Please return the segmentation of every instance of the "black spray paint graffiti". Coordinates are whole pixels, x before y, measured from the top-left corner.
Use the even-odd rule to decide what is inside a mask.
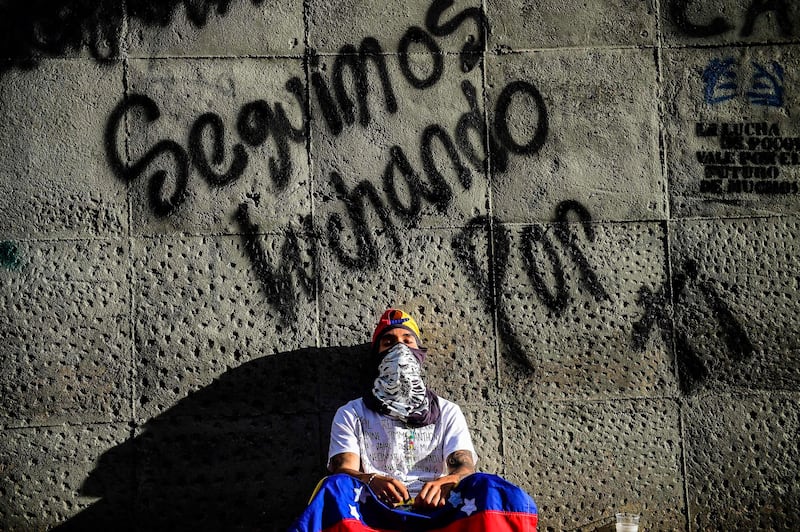
[[[286,231],[284,241],[279,253],[280,261],[277,267],[272,266],[262,245],[258,225],[252,221],[247,203],[241,203],[234,217],[241,228],[245,250],[258,278],[268,304],[279,311],[283,323],[295,322],[298,316],[297,309],[298,296],[296,292],[295,283],[299,284],[304,293],[311,299],[316,298],[316,288],[315,281],[318,270],[318,253],[315,232],[308,218],[304,219],[303,231],[311,244],[309,248],[310,264],[305,264],[302,259],[298,233],[291,228]]]
[[[231,0],[120,0],[33,0],[24,3],[12,2],[0,6],[0,55],[7,58],[19,58],[0,67],[0,73],[11,67],[29,68],[36,65],[35,56],[44,54],[54,56],[77,52],[86,46],[92,56],[99,61],[105,61],[119,57],[126,8],[128,18],[149,26],[166,27],[172,22],[179,7],[184,11],[189,22],[196,27],[204,27],[211,16],[226,16],[230,10]],[[435,0],[425,15],[425,28],[435,37],[448,36],[463,24],[469,21],[475,24],[477,37],[468,38],[461,51],[461,66],[466,73],[479,63],[489,29],[485,14],[480,7],[467,8],[445,21],[445,12],[453,6],[454,0]],[[723,34],[735,29],[728,19],[718,16],[708,20],[692,20],[692,0],[672,0],[668,6],[671,19],[685,35],[702,38]],[[742,37],[750,37],[759,18],[769,13],[774,14],[781,37],[792,37],[793,23],[790,13],[790,4],[785,0],[752,0],[744,13],[744,22],[738,33]],[[398,51],[403,54],[411,43],[430,43],[414,27],[405,35]],[[264,0],[248,0],[254,6],[260,6]]]
[[[224,164],[226,135],[221,116],[210,112],[203,114],[195,120],[188,133],[188,150],[174,140],[165,139],[155,144],[142,157],[130,164],[126,163],[120,150],[119,134],[127,116],[138,110],[146,123],[151,123],[159,119],[161,112],[155,101],[143,94],[131,94],[119,103],[109,117],[105,134],[108,160],[116,175],[125,182],[135,181],[146,171],[153,161],[163,155],[172,156],[175,177],[170,187],[167,181],[167,172],[161,168],[151,175],[148,186],[151,210],[158,216],[166,216],[175,211],[186,200],[191,161],[194,167],[212,188],[226,186],[241,178],[248,166],[249,156],[241,142],[234,144],[229,168],[219,171],[214,168]],[[272,139],[277,156],[270,156],[269,163],[271,179],[278,190],[284,189],[289,183],[292,167],[288,142],[303,143],[307,133],[307,121],[304,114],[303,123],[296,128],[289,120],[282,104],[276,103],[271,107],[264,99],[246,103],[238,113],[236,124],[238,136],[248,146],[257,147]],[[286,82],[286,89],[297,97],[300,108],[305,109],[302,80],[293,78]],[[209,154],[205,139],[211,141]]]
[[[307,135],[307,107],[302,80],[292,77],[285,88],[294,95],[303,117],[302,125],[294,126],[279,102],[271,106],[263,99],[248,103],[240,109],[236,122],[237,135],[244,142],[233,144],[229,167],[221,172],[214,169],[225,161],[225,130],[220,116],[210,112],[198,117],[190,129],[187,150],[175,140],[165,139],[155,144],[143,156],[128,165],[120,151],[119,134],[124,122],[138,113],[148,125],[158,119],[161,112],[155,101],[143,94],[132,94],[123,99],[111,114],[106,129],[106,143],[109,161],[116,174],[127,183],[139,179],[155,161],[165,155],[172,160],[175,178],[168,184],[166,169],[158,169],[150,176],[148,185],[150,206],[156,215],[165,216],[175,211],[186,200],[190,163],[213,188],[233,183],[246,171],[249,157],[244,145],[256,147],[272,138],[277,156],[270,158],[271,178],[279,190],[287,185],[292,166],[289,143],[303,143]],[[434,158],[434,145],[441,144],[461,185],[466,189],[472,185],[472,175],[461,156],[479,171],[486,171],[491,150],[494,171],[505,171],[509,152],[524,155],[536,153],[547,137],[547,117],[543,99],[533,84],[522,80],[512,82],[501,92],[496,105],[493,133],[487,137],[475,87],[465,80],[461,87],[469,109],[460,118],[452,135],[438,124],[430,124],[421,134],[420,153],[427,182],[412,168],[401,147],[390,148],[390,160],[383,174],[384,192],[405,223],[414,223],[421,212],[421,198],[431,202],[441,211],[445,211],[452,198],[452,192]],[[384,55],[377,39],[365,38],[357,51],[352,45],[344,45],[334,60],[330,81],[316,68],[311,74],[311,85],[330,133],[338,137],[345,125],[369,126],[371,119],[368,101],[370,63],[377,70],[387,113],[397,113],[398,105]],[[371,183],[364,181],[348,192],[341,177],[332,173],[331,183],[346,207],[358,246],[354,256],[345,252],[339,239],[345,224],[339,215],[332,215],[327,224],[332,245],[343,264],[350,266],[375,265],[374,244],[365,229],[364,199],[372,203],[388,232],[395,236],[394,225],[382,200]],[[443,67],[441,50],[431,35],[419,27],[410,27],[399,45],[401,69],[410,85],[420,88],[433,86],[441,78]],[[531,98],[536,106],[538,124],[534,136],[521,144],[510,135],[510,107],[513,98],[520,94]],[[438,35],[449,35],[464,21],[475,20],[479,28],[486,28],[485,18],[469,8],[441,24],[442,14],[453,2],[435,0],[425,16],[428,27]],[[426,78],[418,78],[407,65],[407,49],[411,42],[423,42],[433,60],[434,68]],[[398,207],[395,172],[401,174],[412,194],[411,205]],[[469,45],[462,50],[462,67],[470,67],[475,46]],[[345,77],[351,78],[355,87],[355,102],[348,92]],[[470,134],[480,139],[481,147],[475,148]],[[318,59],[313,54],[308,58],[313,68]]]
[[[474,88],[467,81],[461,85],[470,108],[456,124],[455,139],[439,124],[431,124],[424,129],[421,137],[420,152],[425,180],[412,166],[402,148],[394,145],[389,151],[390,158],[382,175],[382,190],[365,178],[349,190],[341,175],[331,172],[330,180],[339,200],[343,203],[354,243],[353,249],[346,249],[342,236],[346,226],[340,214],[332,212],[327,221],[326,228],[329,245],[340,264],[351,270],[365,270],[377,268],[380,262],[379,252],[373,231],[368,223],[367,208],[372,208],[382,225],[383,230],[399,257],[402,247],[395,217],[407,225],[414,225],[419,219],[425,201],[443,213],[450,204],[454,195],[451,184],[447,182],[433,155],[434,142],[440,143],[461,186],[467,190],[472,184],[472,173],[462,161],[459,152],[478,169],[486,169],[488,153],[480,157],[469,140],[469,127],[482,134],[483,128],[477,129],[476,119],[481,116]],[[506,144],[513,153],[533,154],[542,146],[547,133],[547,122],[543,99],[533,85],[525,82],[515,82],[507,87],[500,95],[496,109],[495,123],[500,124],[500,137],[508,137]],[[240,204],[236,219],[245,233],[245,245],[250,259],[262,282],[269,302],[288,321],[294,320],[298,294],[291,282],[286,264],[293,265],[295,272],[305,272],[300,267],[300,250],[294,233],[287,232],[290,244],[281,251],[282,264],[274,270],[267,265],[266,255],[260,251],[254,238],[257,231],[250,220],[247,204]],[[533,139],[522,146],[509,138],[507,121],[510,99],[520,92],[527,94],[538,104],[539,124]],[[573,251],[573,259],[584,264],[586,259],[574,245],[573,236],[566,232],[558,232],[559,239]],[[400,201],[396,178],[398,172],[402,177],[410,197],[407,206]],[[593,273],[587,268],[584,276],[591,282],[597,281]],[[300,273],[301,285],[307,294],[312,295],[303,280],[305,273]],[[588,218],[588,213],[575,207],[581,219]],[[316,256],[316,245],[313,241],[308,255]],[[319,236],[314,228],[308,228],[307,233]],[[490,146],[497,146],[498,153],[503,153],[502,147],[490,142]],[[563,213],[565,219],[570,209],[566,208]],[[307,278],[314,278],[313,270]]]
[[[377,85],[382,90],[384,110],[392,115],[400,109],[381,45],[375,38],[365,38],[358,49],[346,44],[335,57],[329,78],[325,77],[313,52],[305,58],[312,70],[307,90],[300,78],[289,79],[284,86],[297,102],[301,118],[296,125],[282,104],[256,100],[243,105],[236,118],[236,141],[226,155],[226,133],[221,116],[211,112],[204,113],[190,126],[185,146],[171,139],[161,140],[130,164],[120,151],[119,135],[125,121],[139,116],[149,125],[162,115],[157,103],[145,94],[128,94],[111,114],[106,129],[107,158],[118,177],[128,183],[139,179],[157,162],[171,161],[172,179],[167,169],[157,168],[148,179],[149,203],[156,216],[168,216],[186,201],[189,176],[193,169],[213,188],[232,184],[246,173],[250,156],[246,147],[259,147],[271,140],[274,150],[269,162],[271,179],[277,190],[287,187],[292,174],[291,143],[304,144],[308,138],[310,97],[315,97],[322,112],[321,118],[334,138],[348,126],[370,126],[369,89]],[[437,123],[426,125],[420,136],[421,173],[413,167],[401,146],[392,146],[378,186],[366,178],[349,189],[341,175],[332,171],[329,181],[345,213],[330,215],[325,226],[329,244],[339,262],[348,269],[363,270],[378,267],[380,258],[373,230],[369,227],[367,209],[372,208],[397,254],[402,253],[397,225],[414,226],[419,220],[425,203],[445,213],[455,194],[434,154],[436,145],[443,149],[450,172],[464,191],[472,187],[474,171],[504,172],[510,155],[530,156],[537,153],[548,137],[548,118],[544,100],[532,82],[513,80],[500,92],[487,130],[475,87],[466,79],[460,86],[467,106],[452,133]],[[572,260],[579,274],[577,280],[598,302],[610,298],[579,244],[581,238],[593,243],[595,236],[589,212],[578,202],[566,201],[557,206],[551,234],[534,225],[522,230],[520,251],[530,283],[539,301],[558,317],[568,310],[570,291],[564,273],[564,260]],[[247,203],[239,204],[233,216],[241,231],[245,252],[259,279],[268,304],[277,309],[285,323],[297,320],[300,291],[315,298],[319,231],[305,218],[302,231],[304,238],[293,227],[286,230],[276,266],[270,261]],[[512,242],[500,219],[476,217],[452,240],[453,250],[490,313],[497,315],[499,333],[509,356],[524,366],[531,367],[500,294],[507,278]],[[483,35],[488,29],[482,12],[469,9],[442,23],[442,14],[453,2],[434,0],[426,15],[426,30],[411,26],[398,45],[400,70],[409,86],[424,90],[439,83],[444,68],[441,50],[433,36],[449,35],[463,22],[473,20]],[[647,311],[633,333],[637,349],[654,325],[670,333],[657,304],[664,296],[643,291],[639,301]],[[537,121],[535,133],[523,142],[511,136],[512,100],[527,97]],[[727,338],[741,346],[745,334],[713,287],[700,284],[721,322],[729,323]],[[683,349],[679,363],[687,391],[703,374],[703,366],[689,349]],[[433,69],[421,78],[409,67],[407,54],[411,45],[421,45],[430,55]],[[467,72],[477,64],[484,40],[466,44],[461,54],[462,69]],[[475,238],[488,230],[488,272],[483,269]],[[352,231],[350,250],[344,245],[346,229]],[[369,73],[377,72],[379,84],[369,84]],[[300,241],[309,242],[304,262]],[[684,336],[677,335],[678,344],[689,345]],[[350,93],[345,80],[350,79],[355,94]],[[582,237],[573,228],[582,228]],[[572,215],[578,223],[569,223]]]
[[[135,20],[146,26],[166,27],[172,22],[179,8],[184,11],[189,22],[196,27],[204,27],[211,16],[225,16],[229,11],[231,0],[121,0],[33,0],[25,2],[7,2],[0,5],[0,56],[13,59],[0,65],[0,75],[12,67],[35,68],[39,56],[58,56],[78,52],[86,47],[94,59],[101,63],[119,58],[126,15],[129,22]],[[260,6],[264,0],[248,0],[253,6]]]
[[[165,216],[182,204],[186,197],[189,172],[188,156],[182,146],[174,141],[166,139],[159,142],[142,157],[133,164],[128,164],[118,149],[119,144],[118,136],[127,111],[133,108],[140,108],[146,122],[153,122],[160,117],[160,110],[154,101],[144,95],[132,95],[112,112],[105,131],[106,153],[110,165],[117,177],[127,183],[134,181],[147,169],[154,160],[164,154],[170,154],[174,159],[174,183],[172,193],[165,197],[164,191],[166,187],[168,174],[166,170],[160,169],[152,174],[148,183],[148,190],[151,209],[157,216]]]
[[[701,276],[695,261],[689,259],[684,263],[682,271],[673,276],[673,301],[671,305],[667,286],[662,287],[654,293],[645,287],[640,288],[637,302],[644,310],[644,316],[633,325],[632,345],[638,351],[644,351],[649,337],[654,327],[659,331],[665,343],[675,353],[680,389],[685,394],[690,394],[709,377],[709,369],[701,356],[692,348],[686,332],[672,325],[672,308],[678,308],[678,303],[685,298],[690,283],[699,291],[708,305],[719,327],[720,336],[733,361],[739,363],[744,362],[754,354],[754,348],[744,328],[739,322],[712,281]]]
[[[460,117],[452,137],[441,125],[431,124],[422,131],[420,153],[427,182],[412,167],[401,146],[393,146],[382,179],[384,191],[396,214],[409,224],[418,221],[424,198],[442,212],[446,211],[454,195],[433,155],[436,143],[443,147],[461,186],[468,190],[472,183],[472,173],[462,160],[462,156],[479,171],[485,171],[491,151],[496,171],[504,170],[509,152],[530,156],[539,150],[547,136],[547,117],[543,99],[534,85],[523,81],[512,82],[501,92],[496,106],[494,122],[497,140],[492,135],[487,151],[481,110],[477,106],[476,90],[467,80],[461,86],[470,109]],[[169,182],[165,168],[158,169],[149,178],[148,187],[150,207],[157,216],[166,216],[174,212],[186,200],[191,163],[211,187],[221,187],[234,182],[244,174],[248,164],[248,155],[242,143],[234,144],[228,169],[217,172],[212,165],[220,166],[225,159],[225,132],[221,117],[213,113],[205,113],[196,119],[189,132],[188,150],[172,139],[161,140],[134,162],[127,163],[120,149],[119,135],[126,117],[137,109],[146,123],[157,121],[162,111],[148,95],[132,94],[118,105],[110,116],[105,133],[108,160],[116,175],[125,182],[136,181],[160,156],[171,156],[175,178]],[[277,189],[287,187],[292,165],[288,142],[302,142],[307,130],[306,120],[298,127],[293,126],[279,102],[272,107],[263,99],[243,105],[237,119],[237,132],[245,144],[256,147],[273,138],[278,157],[269,157],[271,176]],[[370,201],[384,224],[384,228],[395,238],[396,232],[384,202],[370,182],[364,181],[349,191],[338,174],[332,173],[329,180],[344,203],[359,245],[358,258],[352,259],[343,250],[338,237],[345,226],[338,214],[333,214],[327,223],[332,245],[343,264],[350,266],[375,265],[375,254],[371,234],[365,224],[364,199]],[[534,136],[524,144],[518,143],[509,132],[509,108],[512,98],[521,93],[527,95],[537,104],[538,124]],[[411,194],[411,203],[406,206],[399,202],[395,174],[401,173]],[[292,78],[286,87],[301,99],[300,79]],[[476,132],[481,140],[483,155],[471,144],[470,131]],[[204,139],[210,132],[211,154],[207,150]]]
[[[463,46],[460,55],[462,70],[469,73],[480,61],[482,52],[484,51],[486,35],[489,31],[488,22],[482,9],[478,7],[467,8],[446,22],[441,22],[442,15],[454,4],[454,0],[434,0],[426,13],[425,22],[427,30],[435,36],[440,37],[449,36],[466,21],[473,20],[477,26],[477,39],[468,40]]]
[[[740,365],[753,355],[754,349],[745,330],[713,282],[699,274],[696,261],[687,260],[682,271],[673,276],[674,303],[670,305],[667,285],[654,292],[645,287],[640,288],[637,301],[643,310],[643,317],[634,324],[631,335],[632,347],[639,352],[644,351],[653,328],[659,331],[665,343],[675,354],[681,392],[690,394],[709,378],[709,367],[692,347],[687,332],[673,324],[672,311],[686,295],[690,284],[701,293],[719,327],[720,336],[732,361]],[[590,215],[583,205],[574,201],[564,201],[557,206],[553,232],[561,246],[560,251],[539,226],[530,226],[523,230],[519,246],[530,282],[540,302],[556,316],[564,315],[568,308],[569,297],[573,287],[566,286],[562,256],[569,256],[579,272],[578,283],[598,302],[608,300],[609,296],[586,256],[579,246],[579,235],[570,229],[578,225],[567,223],[570,213],[576,213],[587,242],[594,242],[595,238]],[[458,260],[483,302],[487,313],[496,314],[498,330],[506,355],[524,368],[533,369],[517,333],[520,322],[509,315],[503,296],[512,249],[512,240],[499,219],[482,216],[475,218],[453,239],[452,245]],[[481,234],[485,235],[488,272],[484,269],[477,241]],[[549,288],[541,265],[548,262],[554,286]],[[533,251],[534,243],[542,249],[546,258],[541,262]]]
[[[521,251],[527,274],[535,293],[541,302],[556,315],[562,315],[567,307],[570,289],[566,284],[561,254],[568,255],[580,271],[580,282],[596,300],[601,301],[609,298],[588,260],[578,245],[578,235],[571,230],[572,225],[568,223],[570,213],[575,213],[587,239],[592,243],[595,237],[590,215],[583,205],[575,201],[566,201],[557,205],[554,228],[554,233],[562,248],[560,254],[552,241],[539,226],[529,226],[522,231]],[[508,313],[501,296],[506,281],[512,246],[508,232],[504,229],[500,220],[483,216],[474,218],[451,242],[458,260],[483,302],[488,314],[496,313],[500,338],[509,357],[524,366],[530,368],[530,361],[526,355],[517,335],[515,322]],[[550,288],[535,249],[538,245],[543,250],[555,280],[555,287]],[[476,239],[482,233],[486,234],[488,265],[488,272],[481,267],[480,253],[476,245]]]
[[[232,146],[231,162],[226,171],[216,171],[214,167],[224,164],[226,134],[221,117],[213,112],[205,113],[196,119],[190,130],[187,150],[174,140],[163,139],[130,165],[124,163],[117,137],[125,119],[139,110],[148,124],[157,120],[162,114],[156,102],[144,94],[132,94],[123,98],[112,113],[106,126],[106,143],[109,161],[117,176],[127,182],[137,180],[161,154],[172,156],[175,177],[170,188],[165,170],[157,170],[150,178],[148,186],[151,208],[160,217],[176,211],[186,198],[190,161],[211,187],[231,184],[243,175],[248,165],[248,155],[242,142]],[[369,37],[364,39],[358,49],[349,44],[342,47],[334,60],[330,81],[318,69],[318,57],[312,52],[307,59],[313,68],[310,81],[329,132],[335,136],[356,122],[366,128],[371,120],[369,105],[369,64],[377,70],[384,98],[385,109],[389,114],[398,112],[398,105],[383,50],[376,39]],[[292,125],[280,102],[271,106],[264,100],[249,102],[240,109],[236,122],[237,135],[249,147],[259,147],[271,137],[277,154],[269,160],[272,179],[278,190],[287,187],[293,163],[288,143],[303,144],[307,136],[308,108],[303,81],[296,77],[287,81],[285,88],[295,97],[304,121],[301,126]],[[522,81],[510,84],[498,100],[497,138],[493,135],[488,139],[494,151],[495,168],[503,171],[508,151],[519,154],[536,152],[546,136],[546,118],[543,101],[534,86]],[[413,26],[405,33],[398,48],[401,70],[409,84],[418,88],[427,88],[436,84],[443,72],[443,55],[434,38],[422,28]],[[511,98],[521,91],[534,97],[543,117],[537,134],[526,144],[519,144],[509,135],[508,112]],[[474,20],[482,32],[486,29],[485,17],[468,8],[441,24],[442,15],[453,3],[448,0],[434,0],[426,16],[426,23],[432,33],[443,36],[451,35],[464,21]],[[471,162],[477,164],[480,159],[469,139],[470,129],[484,138],[483,116],[478,112],[475,88],[468,84],[462,88],[472,111],[462,117],[456,129],[456,142]],[[418,78],[408,65],[408,46],[418,42],[424,44],[435,66],[426,78]],[[438,138],[453,159],[452,141],[440,126],[423,134],[423,155],[428,170],[435,167],[430,155],[432,142]],[[467,44],[461,52],[463,69],[474,68],[473,57],[477,44]],[[348,77],[353,81],[355,96],[351,98],[345,81]],[[207,141],[212,144],[210,158],[205,146]],[[472,179],[464,175],[462,181]]]
[[[528,82],[513,82],[502,91],[495,109],[495,130],[500,140],[487,142],[475,89],[467,80],[461,86],[469,108],[458,121],[453,139],[443,127],[433,123],[423,130],[420,146],[420,153],[426,180],[412,167],[402,148],[395,146],[390,149],[390,159],[382,175],[383,191],[389,201],[384,202],[376,187],[369,181],[363,180],[350,191],[336,172],[331,175],[331,181],[340,199],[344,202],[356,246],[355,254],[344,251],[340,238],[345,224],[336,212],[330,216],[327,225],[330,244],[340,262],[350,268],[372,268],[377,266],[377,251],[372,231],[367,223],[365,206],[371,204],[382,223],[382,228],[398,249],[398,233],[392,217],[392,212],[408,225],[413,225],[419,220],[424,200],[442,212],[446,211],[453,197],[453,191],[433,157],[433,142],[439,142],[446,152],[453,172],[464,189],[469,189],[472,183],[472,171],[462,162],[461,155],[479,171],[485,170],[491,153],[497,171],[498,161],[507,161],[507,151],[524,155],[536,154],[547,136],[547,115],[543,100],[537,89]],[[508,133],[508,107],[512,98],[520,93],[528,94],[537,105],[538,123],[534,136],[525,144],[518,144]],[[400,201],[395,178],[397,172],[401,173],[411,197],[408,206]],[[470,129],[479,135],[482,155],[473,145],[469,137]]]
[[[727,33],[735,28],[730,24],[729,20],[720,16],[715,17],[709,21],[692,21],[689,14],[692,2],[688,0],[672,0],[669,6],[669,13],[674,23],[687,36],[699,38],[707,38]],[[752,35],[755,25],[759,18],[768,13],[773,13],[781,37],[791,37],[793,33],[793,23],[789,12],[790,4],[785,0],[751,0],[749,5],[744,15],[744,22],[739,31],[739,37],[748,37]],[[698,5],[702,3],[697,0]]]
[[[540,226],[528,226],[523,232],[523,244],[522,251],[528,275],[535,291],[543,303],[558,316],[562,315],[568,304],[569,292],[564,276],[563,265],[554,245]],[[562,253],[568,255],[578,268],[581,283],[597,301],[608,300],[609,296],[603,287],[588,260],[578,245],[578,236],[570,230],[569,215],[572,211],[577,215],[589,243],[595,241],[594,227],[591,223],[591,216],[585,207],[576,201],[564,201],[557,206],[553,232],[563,248]],[[548,288],[544,275],[539,266],[534,247],[539,244],[546,254],[556,281],[555,290]]]
[[[379,261],[377,244],[367,222],[369,207],[375,212],[395,250],[400,250],[397,222],[413,227],[420,219],[424,201],[445,213],[455,194],[444,175],[447,165],[464,191],[472,187],[472,170],[487,172],[490,159],[493,171],[505,171],[509,155],[535,155],[547,138],[548,122],[544,101],[535,86],[525,80],[513,81],[500,92],[494,113],[493,128],[487,135],[483,110],[479,108],[476,88],[467,80],[460,84],[467,108],[451,133],[437,123],[428,124],[421,133],[419,147],[422,171],[415,170],[402,147],[392,145],[379,187],[365,179],[349,189],[341,175],[332,171],[329,181],[345,212],[331,214],[325,225],[330,246],[340,263],[350,269],[375,269]],[[117,177],[129,183],[139,180],[156,162],[170,166],[153,170],[147,185],[151,210],[158,216],[169,216],[186,201],[191,171],[196,170],[211,188],[229,185],[245,175],[249,161],[248,147],[259,147],[271,139],[275,154],[269,160],[271,180],[278,191],[288,186],[293,165],[290,143],[305,144],[308,135],[309,103],[303,81],[295,77],[284,85],[301,110],[302,123],[294,125],[282,104],[256,100],[243,105],[236,118],[237,141],[226,156],[226,133],[221,116],[208,111],[197,118],[189,130],[186,148],[174,139],[160,140],[135,161],[127,163],[119,136],[127,120],[143,120],[147,126],[160,118],[161,110],[154,100],[143,94],[127,94],[110,115],[105,132],[108,160]],[[334,58],[329,77],[325,76],[313,51],[305,58],[311,70],[308,96],[316,99],[329,132],[335,137],[351,126],[369,127],[372,118],[369,103],[369,88],[376,85],[382,91],[384,110],[391,115],[400,109],[382,47],[376,39],[367,36],[357,48],[347,43]],[[449,36],[464,23],[474,22],[479,38],[465,43],[459,56],[463,72],[471,71],[480,59],[488,26],[482,10],[470,7],[449,18],[444,14],[454,3],[450,0],[434,0],[425,15],[426,30],[414,25],[408,29],[398,45],[398,59],[402,75],[411,86],[423,90],[435,86],[444,74],[444,56],[435,37]],[[258,275],[269,303],[288,321],[295,319],[298,294],[291,280],[294,271],[304,292],[311,294],[316,258],[309,276],[301,266],[297,234],[288,228],[280,265],[272,269],[257,237],[258,230],[250,215],[250,205],[239,204],[234,218],[242,230],[246,253]],[[526,97],[534,103],[537,126],[533,136],[521,143],[511,135],[512,99]],[[434,67],[424,76],[414,73],[407,59],[411,45],[422,45]],[[314,235],[308,255],[316,257],[316,230],[309,227],[307,234]],[[344,231],[352,231],[352,249],[346,249]],[[447,155],[444,163],[436,160],[437,146]],[[407,190],[408,204],[401,202],[400,188]],[[369,73],[377,71],[378,83],[370,84]]]

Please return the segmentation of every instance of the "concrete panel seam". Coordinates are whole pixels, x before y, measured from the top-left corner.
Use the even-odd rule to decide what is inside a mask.
[[[680,400],[684,403],[690,400],[697,400],[709,398],[722,398],[732,400],[755,398],[779,398],[800,399],[800,392],[795,390],[753,390],[742,388],[741,390],[729,391],[730,390],[722,391],[708,390],[703,392],[695,393],[688,397],[681,397]]]
[[[656,64],[657,107],[658,119],[658,150],[660,162],[664,207],[667,221],[671,218],[671,208],[669,198],[669,181],[668,177],[666,145],[665,117],[666,117],[664,72],[663,53],[663,38],[661,24],[661,17],[657,17],[657,41],[658,45],[654,52],[654,57]],[[657,12],[660,12],[660,1],[657,0]]]
[[[670,341],[668,347],[671,356],[673,375],[676,383],[680,383],[680,377],[677,357],[677,353],[675,345],[676,331],[674,314],[675,302],[675,296],[673,287],[672,264],[672,247],[671,249],[672,221],[666,220],[664,229],[666,233],[666,238],[664,243],[665,263],[665,275],[667,282],[668,299],[670,303],[670,308],[668,313]]]
[[[506,465],[507,467],[506,459],[507,453],[506,442],[506,438],[505,417],[503,408],[498,408],[498,414],[500,418],[500,438],[501,466],[501,470],[500,474],[504,477],[506,476]]]
[[[132,427],[132,423],[127,420],[122,419],[118,420],[90,422],[89,423],[81,422],[46,423],[40,424],[18,425],[8,425],[0,426],[0,431],[24,431],[34,429],[60,428],[65,427],[71,428],[82,427],[96,427],[120,425],[124,425]]]
[[[308,166],[308,194],[311,220],[313,221],[315,217],[314,186],[314,159],[312,155],[312,129],[311,125],[312,117],[311,93],[310,50],[309,40],[310,36],[309,4],[310,0],[303,0],[304,41],[303,70],[305,79],[303,90],[305,95],[304,112],[308,122],[305,126],[306,130],[305,140],[306,154]],[[321,333],[320,326],[321,318],[320,301],[321,285],[319,276],[314,277],[314,298],[315,320],[315,347],[321,347]],[[315,235],[309,235],[312,239]]]
[[[248,54],[226,55],[193,55],[189,56],[181,55],[164,55],[156,57],[144,55],[136,55],[132,54],[127,57],[130,59],[140,61],[150,61],[154,62],[161,61],[182,60],[189,61],[212,60],[227,60],[250,59],[265,59],[269,60],[274,59],[302,59],[305,54],[299,53],[297,54]]]
[[[137,379],[136,348],[135,341],[132,341],[130,346],[128,375],[130,379],[130,421],[135,427],[137,418],[136,403],[137,388],[136,383]],[[134,294],[134,284],[135,266],[133,260],[129,260],[128,269],[128,289],[129,303],[128,312],[129,330],[135,339],[136,326]],[[129,193],[126,194],[128,237],[128,256],[133,258],[134,237],[132,236],[133,218],[132,200]],[[130,85],[129,74],[130,64],[126,53],[123,59],[123,98],[127,99],[130,93]],[[124,121],[124,145],[126,165],[130,165],[130,124],[127,115]],[[127,31],[127,2],[125,2],[123,12],[123,22],[125,30]],[[122,42],[128,43],[127,33]]]
[[[657,49],[657,45],[593,45],[589,46],[570,46],[554,48],[529,48],[509,50],[487,50],[486,54],[496,57],[510,55],[520,55],[540,53],[550,53],[577,52],[606,51],[638,51],[652,49]]]
[[[683,490],[686,525],[686,530],[691,532],[692,528],[691,511],[689,503],[689,489],[687,477],[687,463],[686,440],[684,418],[684,411],[685,401],[681,401],[678,407],[679,411],[678,420],[679,424],[680,446],[680,451],[681,479],[684,488]]]
[[[787,213],[769,213],[771,214],[755,215],[748,214],[742,215],[708,216],[704,215],[688,216],[672,219],[669,221],[674,222],[699,222],[710,221],[714,222],[719,221],[763,220],[790,219],[800,219],[800,215]]]
[[[498,405],[502,407],[519,406],[528,404],[532,399],[536,399],[536,404],[543,405],[551,404],[556,405],[566,405],[577,406],[593,404],[606,404],[642,402],[651,402],[678,403],[684,399],[678,396],[664,395],[657,395],[655,396],[637,396],[621,397],[587,398],[579,397],[562,399],[558,398],[541,398],[537,397],[529,398],[516,402],[507,401],[500,399]]]
[[[341,51],[337,52],[323,51],[319,51],[309,48],[307,54],[311,53],[320,58],[330,58],[334,59],[340,56],[356,56],[360,55],[360,52],[349,52]],[[442,50],[434,55],[446,57],[447,56],[454,57],[459,57],[461,52]],[[379,53],[370,52],[370,55],[387,57],[388,56],[396,56],[405,55],[397,52],[383,51]],[[413,57],[427,57],[430,53],[411,52],[406,55]]]
[[[483,116],[484,138],[489,139],[491,134],[488,111],[489,107],[487,84],[488,79],[486,55],[487,55],[489,21],[487,16],[487,22],[481,30],[483,34],[484,48],[482,52],[481,69],[482,82]],[[498,295],[495,287],[492,291],[493,302],[492,321],[494,340],[493,344],[495,372],[495,386],[500,387],[500,351],[498,329],[497,302]],[[490,185],[487,189],[487,195],[489,222],[489,235],[493,234],[494,215],[492,187]],[[493,164],[490,143],[487,142],[486,151],[486,165],[488,181],[492,181]],[[494,255],[494,239],[490,237],[489,248],[490,257]],[[481,9],[483,13],[487,13],[486,2],[482,0]],[[492,286],[496,287],[496,281],[492,280]],[[501,433],[502,431],[502,417],[501,419]]]
[[[777,46],[793,46],[800,45],[800,40],[792,40],[794,41],[770,42],[752,42],[732,41],[724,43],[706,44],[664,44],[663,48],[667,50],[702,50],[717,49],[740,48],[765,48]]]

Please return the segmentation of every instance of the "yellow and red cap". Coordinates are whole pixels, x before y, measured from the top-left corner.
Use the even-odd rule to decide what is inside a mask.
[[[414,319],[408,314],[402,310],[389,308],[381,316],[375,329],[372,338],[371,344],[373,348],[376,346],[381,336],[387,331],[396,328],[402,328],[410,331],[416,336],[417,342],[420,345],[420,331]]]

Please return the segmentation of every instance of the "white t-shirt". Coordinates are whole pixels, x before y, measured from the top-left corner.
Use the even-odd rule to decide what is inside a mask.
[[[332,423],[329,459],[338,454],[348,452],[357,454],[361,461],[361,470],[366,473],[376,473],[391,476],[400,480],[405,484],[412,498],[418,494],[425,482],[447,474],[446,457],[458,450],[470,451],[475,462],[477,458],[463,413],[457,405],[440,397],[439,404],[441,413],[438,422],[424,427],[411,428],[401,421],[382,415],[367,408],[361,398],[351,401],[339,408]]]

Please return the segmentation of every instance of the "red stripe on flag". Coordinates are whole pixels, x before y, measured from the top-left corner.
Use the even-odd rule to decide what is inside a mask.
[[[392,531],[385,529],[372,528],[364,524],[362,521],[350,518],[348,518],[340,521],[328,528],[324,529],[324,532],[392,532]]]
[[[534,514],[486,510],[464,518],[459,519],[444,527],[430,531],[433,532],[537,532],[538,515]],[[389,529],[373,528],[366,525],[361,520],[351,519],[345,519],[324,530],[324,532],[394,532]]]
[[[486,510],[465,518],[459,519],[444,527],[430,532],[469,532],[480,531],[503,532],[536,532],[538,523],[538,515],[534,514]]]

